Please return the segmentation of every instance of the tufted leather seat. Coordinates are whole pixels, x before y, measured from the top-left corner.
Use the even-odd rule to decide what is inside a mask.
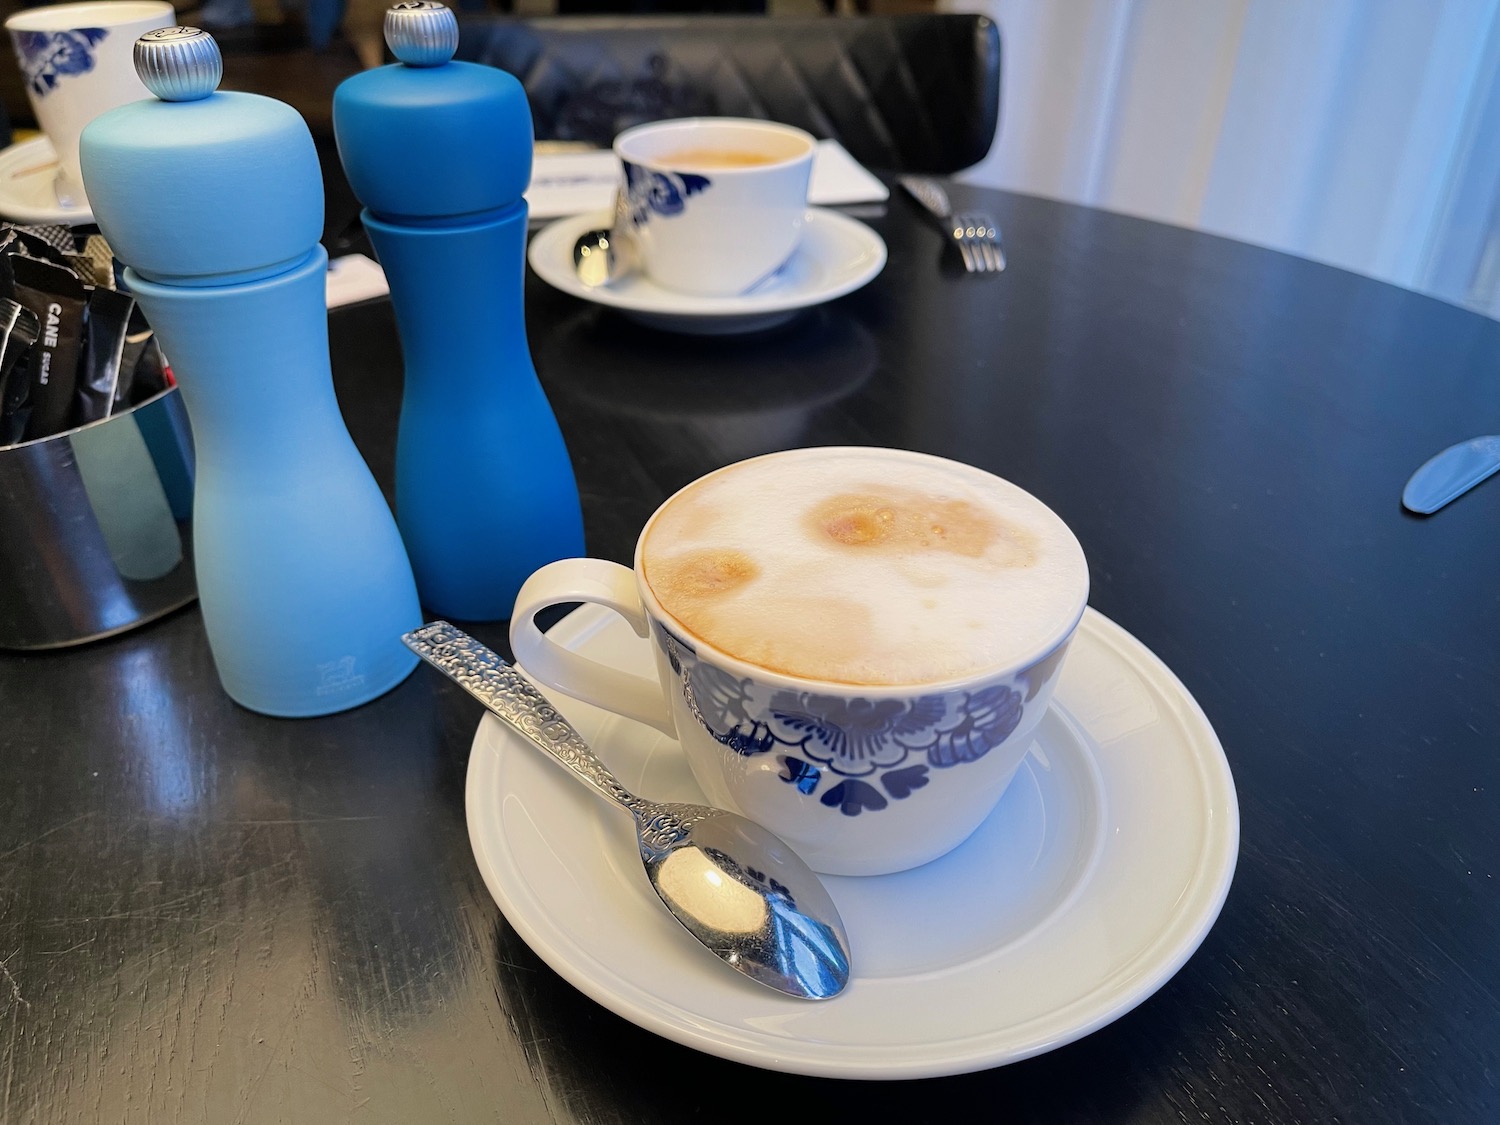
[[[864,165],[895,171],[946,173],[974,165],[988,152],[999,113],[1000,40],[996,24],[981,15],[935,15],[811,18],[735,17],[592,17],[464,21],[458,57],[507,69],[522,80],[531,103],[538,138],[609,144],[618,131],[647,120],[698,115],[739,116],[778,120],[839,141]]]

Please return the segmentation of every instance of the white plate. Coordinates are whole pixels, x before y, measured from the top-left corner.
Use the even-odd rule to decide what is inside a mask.
[[[81,225],[91,223],[93,219],[89,206],[63,207],[57,200],[53,184],[58,168],[57,158],[51,143],[44,135],[0,150],[0,217],[22,224],[48,224]]]
[[[580,234],[609,226],[613,216],[604,212],[572,216],[547,224],[532,237],[527,257],[536,274],[555,288],[585,300],[614,308],[641,322],[671,331],[696,334],[725,334],[760,330],[790,319],[798,310],[832,300],[858,289],[878,275],[887,260],[887,249],[881,237],[866,225],[837,211],[809,207],[802,241],[785,267],[751,294],[726,297],[695,296],[666,289],[637,274],[609,286],[590,288],[577,279],[572,250]]]
[[[550,967],[603,1006],[660,1035],[714,1055],[780,1071],[856,1079],[916,1078],[972,1071],[1026,1058],[1075,1040],[1128,1012],[1168,980],[1195,950],[1219,913],[1232,876],[1238,849],[1238,812],[1231,772],[1209,723],[1184,687],[1154,655],[1112,622],[1089,609],[1067,660],[1053,705],[1039,726],[1034,749],[990,819],[962,847],[926,867],[882,878],[824,877],[849,931],[853,977],[843,995],[825,1002],[795,1001],[733,974],[689,936],[656,899],[640,867],[630,822],[491,716],[475,734],[465,800],[471,840],[483,878],[510,923]],[[673,741],[644,727],[552,693],[552,698],[630,788],[656,800],[703,800]],[[624,669],[650,669],[648,645],[608,610],[589,605],[565,618],[550,634],[569,647]]]

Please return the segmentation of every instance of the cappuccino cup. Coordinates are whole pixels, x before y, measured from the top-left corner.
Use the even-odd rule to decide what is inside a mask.
[[[880,448],[826,447],[771,454],[730,465],[687,485],[656,510],[637,540],[633,569],[596,559],[565,559],[536,571],[518,593],[509,636],[517,658],[533,680],[676,737],[701,788],[713,804],[740,812],[783,838],[818,872],[876,876],[935,860],[961,843],[989,816],[1027,753],[1088,598],[1088,570],[1081,547],[1061,518],[1021,488],[970,466],[918,453]],[[533,620],[546,607],[581,601],[607,606],[651,642],[655,674],[651,679],[610,668],[550,641]]]
[[[65,207],[87,206],[79,160],[79,137],[85,125],[106,111],[151,96],[136,74],[132,53],[136,39],[150,30],[171,26],[176,19],[173,5],[165,0],[98,0],[29,8],[11,15],[6,21],[34,114],[56,153],[60,168],[54,180],[58,202]]]
[[[620,133],[613,145],[622,165],[622,182],[617,195],[615,234],[623,232],[633,244],[643,272],[658,285],[687,294],[728,297],[746,292],[776,272],[794,253],[803,232],[815,140],[801,129],[765,121],[729,118],[691,118],[645,124]]]

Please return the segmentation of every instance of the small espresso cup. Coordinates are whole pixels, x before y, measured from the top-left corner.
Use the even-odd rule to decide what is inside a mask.
[[[645,124],[622,132],[613,144],[624,170],[616,208],[616,229],[627,231],[646,275],[659,286],[689,294],[726,297],[744,293],[775,273],[793,254],[802,236],[815,140],[801,129],[765,121],[730,118],[691,118]]]
[[[133,46],[140,34],[175,23],[174,6],[165,0],[99,0],[31,8],[11,15],[6,22],[37,121],[56,151],[60,167],[55,183],[60,205],[87,206],[79,162],[79,137],[84,126],[107,110],[151,96],[134,71]]]
[[[733,464],[694,482],[667,500],[648,521],[637,543],[633,569],[597,559],[567,559],[543,567],[522,585],[509,634],[518,662],[538,682],[675,736],[710,802],[744,814],[784,838],[817,872],[877,876],[935,860],[964,841],[990,815],[1028,751],[1088,597],[1088,571],[1080,545],[1060,518],[1022,489],[972,467],[912,452],[887,449],[819,448],[773,454]],[[651,644],[656,674],[649,678],[605,666],[548,639],[533,620],[546,607],[582,601],[609,607]]]

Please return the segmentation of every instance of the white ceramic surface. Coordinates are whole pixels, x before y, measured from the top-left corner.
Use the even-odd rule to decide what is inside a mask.
[[[0,217],[22,224],[48,224],[81,225],[94,221],[88,205],[64,206],[58,200],[53,182],[59,169],[56,153],[49,139],[43,136],[9,146],[0,151]]]
[[[696,117],[652,122],[627,129],[616,137],[612,149],[622,163],[622,181],[618,201],[618,220],[631,228],[644,272],[662,287],[690,294],[727,296],[745,293],[784,264],[802,237],[816,139],[801,129],[770,121],[723,117]],[[699,162],[704,153],[755,154],[767,163],[710,167]]]
[[[1045,1052],[1106,1025],[1150,996],[1181,967],[1213,924],[1228,890],[1238,850],[1238,809],[1228,764],[1206,717],[1172,672],[1130,635],[1091,609],[1086,613],[1031,754],[995,811],[970,840],[933,864],[895,876],[826,878],[851,936],[854,977],[843,996],[818,1005],[776,996],[724,970],[660,908],[638,867],[630,823],[491,717],[482,721],[471,752],[466,799],[471,842],[485,882],[512,926],[553,969],[599,1003],[642,1027],[699,1050],[764,1068],[824,1076],[866,1079],[918,1078],[984,1069]],[[657,799],[702,800],[675,742],[648,728],[554,693],[553,699],[630,788]],[[584,607],[551,631],[569,647],[631,672],[650,667],[650,650],[621,619],[599,607]]]
[[[583,232],[610,226],[612,215],[605,213],[570,216],[548,224],[532,237],[527,255],[532,268],[542,280],[565,293],[615,309],[643,323],[666,330],[694,334],[729,334],[760,330],[788,320],[802,309],[821,304],[861,288],[879,274],[886,262],[887,248],[879,235],[863,223],[833,210],[808,208],[802,241],[782,270],[753,293],[731,297],[693,296],[662,288],[644,276],[634,275],[615,284],[591,289],[578,280],[573,261],[573,246]]]
[[[612,150],[582,149],[556,150],[549,147],[556,142],[541,141],[536,146],[531,183],[526,193],[530,221],[538,223],[563,216],[611,210],[622,175],[621,163]],[[807,203],[816,206],[842,206],[886,201],[890,193],[885,183],[859,164],[837,140],[825,139],[817,141],[807,193]]]
[[[1024,759],[1055,689],[1067,646],[1086,606],[1090,576],[1081,545],[1060,517],[1026,490],[970,465],[910,450],[825,446],[775,452],[723,467],[670,496],[644,524],[631,567],[596,558],[557,559],[529,575],[515,597],[509,634],[512,651],[537,682],[655,728],[676,739],[709,803],[745,816],[778,836],[818,873],[867,876],[895,873],[928,863],[965,841],[989,815]],[[916,489],[909,500],[893,492],[883,513],[893,520],[949,521],[936,499],[967,505],[992,535],[971,557],[910,545],[895,555],[853,550],[832,536],[807,538],[798,531],[815,510],[786,511],[790,488],[838,499],[884,479]],[[628,676],[555,643],[536,624],[537,617],[579,602],[606,606],[655,639],[653,676]],[[646,577],[648,552],[667,569],[703,554],[726,551],[749,559],[750,583],[697,622],[676,615],[692,598],[668,608]],[[827,625],[811,607],[829,599],[865,633],[856,653],[827,642]],[[819,525],[859,517],[854,507],[818,508]],[[1020,566],[1007,527],[1023,529],[1029,558]],[[706,577],[690,564],[680,572],[683,589]],[[704,513],[743,508],[742,518],[716,522]],[[974,632],[984,620],[1007,622],[1007,628]],[[803,608],[793,616],[775,611],[789,599]],[[732,636],[750,651],[714,643]]]
[[[109,109],[151,96],[134,71],[133,49],[136,39],[147,31],[172,25],[176,19],[172,4],[159,0],[97,0],[24,9],[5,20],[39,126],[51,141],[62,169],[56,191],[63,207],[86,207],[77,143],[83,127]]]

